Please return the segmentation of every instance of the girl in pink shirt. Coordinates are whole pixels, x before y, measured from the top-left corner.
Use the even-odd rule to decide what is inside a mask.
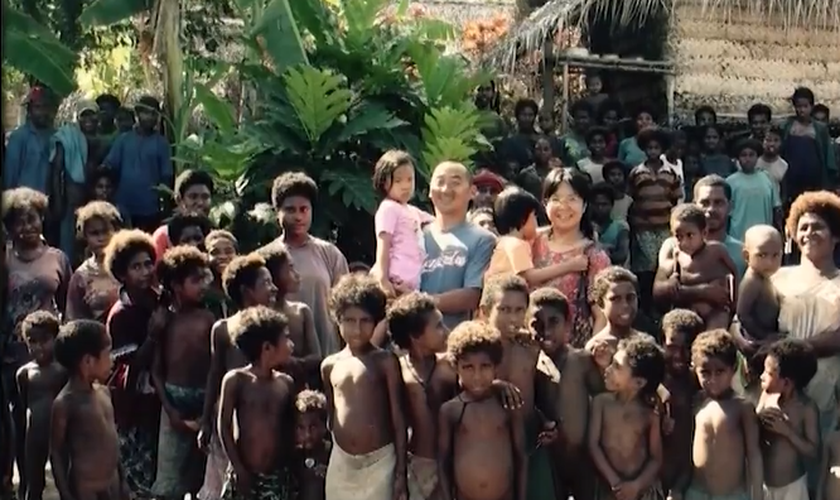
[[[374,188],[385,197],[375,215],[375,229],[377,241],[376,261],[370,273],[378,278],[381,286],[391,296],[402,294],[419,288],[420,276],[425,256],[425,250],[423,241],[422,226],[432,221],[432,216],[407,203],[414,196],[415,182],[415,168],[409,153],[391,149],[380,158],[375,166],[373,180]]]

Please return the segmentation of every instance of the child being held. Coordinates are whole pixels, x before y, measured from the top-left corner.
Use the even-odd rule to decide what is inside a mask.
[[[705,398],[695,407],[691,481],[686,489],[671,489],[670,496],[673,500],[745,499],[760,500],[763,495],[763,468],[761,451],[759,443],[759,427],[754,405],[736,395],[732,387],[738,361],[737,345],[726,330],[716,329],[699,334],[692,345],[692,364]]]
[[[628,500],[661,498],[662,494],[658,479],[663,460],[660,413],[656,409],[656,390],[664,378],[665,364],[663,352],[651,339],[636,337],[621,340],[616,353],[605,374],[605,381],[608,392],[600,394],[593,399],[589,425],[588,438],[589,449],[600,477],[596,485],[596,500],[617,499]]]
[[[121,472],[118,434],[114,418],[114,409],[108,389],[103,384],[111,375],[111,339],[102,323],[89,320],[76,320],[63,325],[55,342],[55,359],[68,371],[69,380],[53,402],[50,427],[50,460],[56,487],[62,499],[78,499],[121,500],[130,497]]]
[[[54,344],[60,328],[60,322],[54,314],[46,311],[37,311],[28,315],[21,324],[21,332],[33,360],[19,368],[16,374],[16,385],[21,404],[15,406],[15,426],[25,447],[19,451],[18,460],[21,480],[18,494],[21,500],[41,500],[45,484],[45,468],[49,453],[50,418],[53,401],[67,382],[67,373],[54,358]]]
[[[498,366],[502,363],[503,345],[499,332],[491,325],[476,321],[468,321],[460,324],[452,331],[447,340],[448,351],[456,368],[462,391],[458,396],[443,404],[440,410],[438,447],[439,459],[439,478],[443,499],[498,500],[525,500],[527,491],[528,459],[525,450],[525,429],[520,411],[506,411],[492,390]]]
[[[809,494],[805,464],[817,458],[819,446],[818,410],[815,404],[804,392],[817,370],[817,358],[813,350],[803,341],[785,339],[772,344],[768,349],[761,378],[762,393],[756,409],[762,430],[762,452],[764,471],[764,500],[807,499]]]
[[[781,306],[780,302],[781,298],[771,281],[772,275],[781,268],[783,245],[782,237],[778,230],[768,225],[756,225],[747,230],[745,237],[743,251],[748,268],[739,288],[737,308],[737,315],[740,326],[740,333],[744,341],[741,349],[751,353],[761,344],[776,339],[779,334],[778,320]]]
[[[371,272],[378,280],[384,291],[390,296],[399,295],[419,288],[422,265],[425,258],[425,250],[423,246],[422,226],[432,221],[433,217],[409,204],[415,190],[415,170],[412,158],[404,151],[392,150],[385,153],[376,163],[373,177],[374,189],[384,197],[375,215],[376,249],[376,261]]]
[[[297,470],[297,480],[299,491],[298,500],[324,500],[325,480],[331,447],[331,443],[327,437],[327,400],[323,393],[308,389],[300,392],[295,399],[295,441],[298,454],[296,466]]]
[[[605,183],[595,184],[590,193],[590,209],[591,217],[600,245],[608,254],[613,265],[628,266],[629,262],[630,251],[629,247],[630,241],[630,228],[625,220],[613,218],[613,210],[615,202],[615,188]]]
[[[222,381],[218,426],[223,448],[229,458],[231,467],[222,498],[228,500],[267,499],[286,500],[292,498],[291,475],[288,465],[292,456],[292,447],[288,439],[294,416],[292,410],[295,398],[294,383],[291,377],[275,370],[290,359],[293,347],[288,335],[288,323],[284,315],[264,306],[256,306],[240,312],[237,320],[229,325],[228,330],[236,346],[249,362],[247,366],[229,371]]]
[[[732,292],[732,303],[737,303],[736,291],[738,271],[725,246],[719,242],[706,240],[706,216],[702,209],[693,204],[680,204],[671,213],[671,231],[676,240],[670,282],[671,287],[690,286],[719,282],[725,283]],[[693,302],[679,305],[685,306],[699,314],[703,319],[707,329],[728,328],[731,320],[731,308],[718,308],[707,302]]]

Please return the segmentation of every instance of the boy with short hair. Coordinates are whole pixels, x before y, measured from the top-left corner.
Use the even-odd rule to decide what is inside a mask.
[[[738,361],[738,350],[734,341],[726,330],[716,329],[699,334],[692,345],[692,364],[705,398],[695,409],[691,482],[686,490],[671,490],[670,497],[676,500],[704,500],[710,498],[750,498],[754,500],[762,500],[764,480],[761,449],[759,445],[759,427],[754,405],[737,396],[732,388],[732,380],[735,375]]]
[[[756,168],[767,173],[773,182],[776,189],[777,194],[781,200],[785,200],[781,189],[783,180],[788,169],[788,162],[780,156],[780,152],[783,138],[783,132],[778,126],[771,126],[765,133],[763,140],[763,153],[757,162]]]
[[[703,319],[696,312],[686,309],[673,309],[664,315],[661,321],[665,360],[665,375],[660,392],[660,398],[663,403],[663,447],[665,460],[662,466],[660,477],[664,491],[683,490],[690,479],[691,465],[692,405],[699,389],[690,367],[690,351],[692,342],[704,329]]]
[[[629,209],[633,201],[631,197],[627,194],[627,167],[622,161],[614,160],[606,163],[602,169],[602,175],[606,183],[612,187],[615,191],[613,208],[611,214],[613,219],[618,220],[627,221]]]
[[[205,216],[209,215],[214,188],[214,182],[212,177],[208,172],[201,170],[186,169],[176,177],[174,187],[176,206],[175,213],[188,214],[193,213]],[[158,256],[162,256],[169,247],[173,245],[168,228],[168,223],[156,228],[152,236]]]
[[[596,499],[638,499],[651,500],[663,498],[658,478],[663,460],[660,413],[657,409],[656,392],[664,377],[665,365],[663,351],[650,339],[639,337],[625,338],[620,341],[615,355],[605,374],[606,385],[609,392],[596,395],[593,400],[588,435],[589,449],[600,477],[596,487]]]
[[[288,500],[292,497],[290,462],[292,454],[291,430],[293,425],[295,393],[293,378],[275,369],[290,359],[293,346],[288,336],[288,322],[282,314],[263,305],[242,310],[238,315],[238,320],[230,324],[229,331],[238,349],[249,363],[246,367],[230,370],[222,381],[218,427],[224,450],[230,460],[231,467],[222,498],[231,500],[260,499]]]
[[[172,246],[186,245],[195,247],[203,251],[205,250],[205,239],[212,227],[210,221],[206,216],[195,213],[190,213],[184,214],[178,213],[169,220],[166,227]]]
[[[326,476],[325,499],[330,500],[378,500],[407,498],[406,469],[407,444],[406,423],[401,404],[402,377],[399,361],[393,353],[378,348],[370,343],[374,328],[385,317],[386,297],[374,278],[356,275],[348,275],[341,278],[330,294],[330,308],[346,345],[341,351],[327,357],[321,364],[322,381],[329,404],[333,437],[333,447]]]
[[[217,406],[222,381],[225,373],[245,366],[249,362],[234,344],[229,333],[229,326],[238,324],[240,317],[239,312],[230,317],[216,321],[210,333],[210,348],[211,356],[205,391],[204,407],[202,412],[201,427],[198,437],[199,447],[206,451],[208,456],[203,485],[198,495],[201,500],[218,500],[222,495],[224,477],[229,466],[229,460],[222,449],[218,432],[214,432],[215,422],[218,411]],[[223,288],[238,312],[256,306],[270,306],[274,303],[277,290],[263,258],[254,252],[247,255],[236,257],[226,266],[222,281]]]
[[[118,434],[114,420],[114,411],[109,392],[102,384],[109,378],[111,370],[111,340],[103,324],[90,320],[74,320],[62,326],[55,342],[55,358],[68,372],[70,379],[53,402],[50,429],[50,456],[55,485],[62,499],[85,499],[118,500],[128,498],[129,494],[121,472]]]
[[[553,385],[554,393],[552,398],[555,408],[554,412],[562,423],[564,439],[552,445],[552,455],[554,466],[556,499],[567,499],[570,495],[576,498],[591,498],[594,493],[592,486],[594,473],[586,444],[586,428],[589,416],[589,398],[598,392],[603,385],[600,374],[590,353],[583,349],[577,349],[569,345],[570,311],[567,298],[555,288],[543,287],[531,293],[530,304],[531,329],[546,355],[551,359],[559,374],[559,382]]]
[[[208,284],[209,262],[207,256],[194,247],[181,245],[169,249],[158,263],[157,271],[158,279],[169,298],[169,314],[156,349],[152,369],[152,380],[162,405],[159,435],[156,478],[152,490],[155,495],[169,499],[181,498],[187,493],[196,494],[201,487],[205,465],[203,457],[196,448],[196,435],[199,430],[210,363],[210,332],[215,320],[214,315],[202,306]]]
[[[60,322],[54,314],[46,311],[37,311],[28,315],[21,324],[21,332],[33,360],[20,368],[16,374],[16,385],[21,404],[16,406],[16,429],[22,435],[25,444],[22,456],[18,456],[18,463],[25,467],[20,472],[19,496],[21,500],[41,500],[45,484],[45,468],[49,453],[49,432],[52,403],[68,380],[67,373],[54,358],[54,344],[60,328]]]
[[[324,500],[325,490],[325,480],[331,447],[331,443],[327,437],[328,430],[327,426],[328,414],[326,397],[323,393],[312,390],[302,390],[295,399],[295,441],[299,455],[297,465],[297,478],[300,500]]]
[[[819,446],[819,418],[817,406],[804,392],[817,370],[817,357],[813,350],[804,342],[792,339],[783,339],[770,346],[764,361],[764,371],[761,376],[762,393],[756,409],[760,425],[765,430],[762,441],[764,473],[764,500],[784,500],[792,498],[807,499],[809,494],[805,463],[817,459]]]
[[[475,500],[526,500],[528,490],[528,456],[526,452],[525,427],[520,411],[506,411],[492,392],[491,387],[503,358],[503,341],[497,329],[483,322],[467,321],[457,326],[447,339],[447,350],[456,368],[462,391],[459,395],[445,403],[440,408],[438,426],[438,457],[440,486],[443,500],[469,498]]]
[[[759,141],[746,139],[740,142],[736,147],[735,153],[741,170],[730,175],[726,180],[731,189],[731,207],[730,212],[731,218],[729,232],[734,238],[743,241],[745,233],[750,227],[761,224],[770,225],[781,228],[783,224],[782,219],[781,201],[775,188],[775,184],[767,174],[757,169],[757,161],[759,156],[763,154],[763,149]]]
[[[592,187],[589,204],[591,217],[600,245],[608,254],[613,265],[627,266],[629,262],[629,245],[630,241],[629,228],[626,221],[612,218],[615,201],[615,188],[605,183],[600,183]]]
[[[526,449],[529,455],[528,466],[528,498],[533,499],[554,499],[554,483],[549,456],[545,448],[557,438],[558,428],[552,396],[552,386],[557,383],[556,368],[541,350],[538,342],[524,326],[530,299],[528,285],[521,276],[497,276],[487,282],[480,303],[481,312],[486,321],[500,331],[502,336],[503,356],[497,370],[498,378],[514,385],[520,389],[523,403],[522,423],[525,427]]]

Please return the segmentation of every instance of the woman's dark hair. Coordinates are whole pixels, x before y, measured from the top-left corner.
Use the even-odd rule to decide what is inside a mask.
[[[214,182],[210,174],[207,171],[187,169],[177,176],[174,183],[176,195],[179,199],[183,199],[188,189],[193,186],[200,185],[206,186],[212,195],[214,192]]]
[[[318,187],[313,179],[304,173],[300,172],[286,172],[275,178],[272,188],[271,197],[273,208],[279,210],[287,198],[294,196],[300,196],[308,199],[310,203],[314,205],[318,197]]]
[[[591,128],[586,134],[585,140],[587,145],[591,144],[595,137],[603,137],[606,142],[609,135],[609,132],[605,127],[596,126]]]
[[[194,227],[200,228],[203,236],[207,236],[211,229],[212,225],[209,219],[203,215],[195,214],[183,214],[177,213],[171,218],[167,224],[167,229],[170,241],[177,246],[183,233],[187,228]]]
[[[584,202],[589,199],[590,183],[587,177],[575,169],[569,168],[555,168],[548,173],[543,183],[542,195],[545,203],[558,190],[563,183],[568,183],[572,189]],[[589,218],[588,207],[585,208],[581,218],[579,229],[585,237],[590,239],[594,238],[594,228]]]
[[[125,277],[131,260],[139,253],[147,253],[153,262],[156,257],[155,247],[151,236],[140,230],[121,230],[114,234],[106,247],[104,251],[104,262],[106,271],[112,275],[119,282],[124,283]]]
[[[658,117],[655,110],[654,106],[649,103],[640,103],[635,109],[633,114],[633,118],[636,119],[642,114],[649,114],[655,123]]]
[[[539,109],[538,105],[534,100],[530,99],[521,99],[516,102],[515,107],[515,111],[514,115],[517,119],[522,111],[529,108],[533,110],[535,117],[537,116]]]
[[[389,150],[382,155],[375,164],[372,182],[377,193],[385,197],[388,197],[388,184],[392,182],[394,174],[401,166],[409,166],[414,168],[414,163],[412,158],[407,152],[399,150]]]
[[[703,105],[696,109],[694,115],[696,123],[703,114],[708,114],[712,116],[714,122],[717,122],[717,114],[714,108],[708,105]]]
[[[640,149],[646,150],[650,142],[657,142],[660,144],[662,152],[667,151],[670,146],[670,135],[664,130],[656,128],[650,128],[645,130],[640,131],[637,136],[637,143]]]
[[[574,117],[579,113],[583,112],[587,113],[590,117],[594,117],[595,113],[592,104],[586,100],[582,99],[573,103],[571,107],[570,112],[571,116]]]
[[[806,99],[813,106],[815,102],[815,96],[813,92],[810,88],[806,87],[799,87],[795,89],[790,101],[794,102],[798,99]]]
[[[490,104],[490,109],[497,113],[501,113],[501,99],[497,87],[495,80],[490,79],[486,85],[479,86],[479,91],[481,87],[488,86],[493,90],[494,94],[493,98]],[[476,96],[476,104],[479,102]]]
[[[541,205],[534,195],[516,186],[511,186],[504,189],[497,197],[494,204],[494,222],[497,229],[501,235],[505,235],[522,228],[527,222],[532,213],[535,215],[540,213]]]

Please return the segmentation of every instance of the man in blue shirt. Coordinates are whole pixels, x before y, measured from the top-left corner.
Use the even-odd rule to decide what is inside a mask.
[[[53,124],[57,108],[57,100],[51,91],[43,87],[33,87],[26,100],[26,122],[10,134],[5,153],[3,184],[4,190],[20,187],[28,187],[50,195],[50,149],[53,133]]]
[[[135,107],[138,120],[136,128],[119,136],[114,142],[104,162],[107,167],[113,169],[118,180],[115,201],[127,211],[134,226],[150,233],[156,229],[161,221],[161,211],[159,194],[155,187],[163,184],[168,186],[172,183],[173,171],[170,144],[157,130],[160,117],[160,104],[154,97],[145,96],[140,99]]]

